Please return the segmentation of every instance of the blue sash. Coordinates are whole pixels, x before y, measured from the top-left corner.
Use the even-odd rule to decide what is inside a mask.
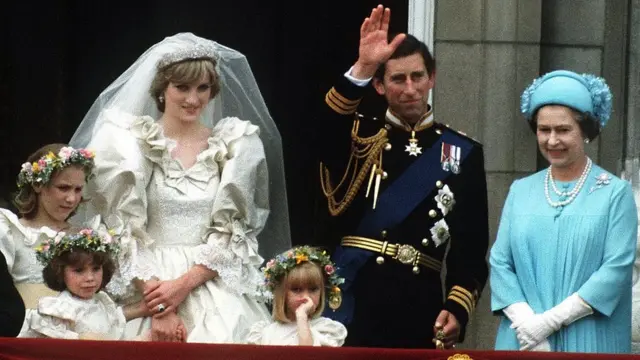
[[[470,141],[452,133],[445,129],[439,139],[415,161],[379,196],[376,209],[370,208],[363,217],[355,233],[350,235],[362,236],[376,239],[380,237],[382,230],[391,229],[404,221],[407,217],[434,190],[437,181],[445,179],[452,174],[444,170],[441,165],[441,148],[443,143],[458,146],[461,150],[460,165],[474,146]],[[341,286],[342,292],[342,304],[337,311],[325,311],[325,316],[346,324],[351,322],[355,303],[355,299],[350,288],[359,270],[374,253],[363,249],[338,246],[333,256],[339,275],[345,278],[345,283]]]

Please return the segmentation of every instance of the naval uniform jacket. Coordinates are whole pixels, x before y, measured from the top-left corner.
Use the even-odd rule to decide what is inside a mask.
[[[487,194],[482,145],[470,138],[432,120],[431,112],[413,129],[389,112],[378,117],[364,116],[355,112],[365,89],[342,77],[326,95],[322,123],[329,131],[323,140],[320,170],[325,218],[315,236],[315,242],[331,250],[340,274],[347,279],[343,287],[343,304],[337,311],[327,310],[324,314],[346,324],[349,332],[346,345],[360,346],[432,348],[433,326],[439,311],[446,309],[455,315],[461,326],[461,338],[487,279],[488,269],[485,258],[488,245],[488,223]],[[407,262],[413,250],[420,251],[421,261]],[[443,294],[441,274],[446,263],[446,277]],[[365,244],[364,248],[341,246],[341,242],[359,245]],[[402,244],[404,263],[396,259]],[[382,254],[379,247],[381,243],[386,245],[386,254]]]

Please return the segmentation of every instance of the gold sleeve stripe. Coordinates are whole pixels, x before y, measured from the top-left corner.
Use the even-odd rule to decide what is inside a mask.
[[[330,98],[330,94],[328,92],[325,97],[325,101],[328,106],[336,112],[342,115],[349,115],[354,113],[356,109],[356,106],[352,109],[343,109],[337,104],[333,102]]]
[[[357,104],[355,105],[345,105],[345,104],[338,101],[336,101],[335,97],[333,97],[331,93],[327,93],[325,100],[327,102],[329,102],[336,106],[345,111],[355,110],[357,108]]]
[[[327,98],[335,104],[340,107],[346,109],[353,109],[355,110],[359,104],[360,101],[358,99],[355,103],[351,104],[346,103],[341,101],[336,97],[336,93],[328,92],[327,94]]]
[[[355,112],[359,103],[357,100],[355,104],[346,104],[338,100],[331,91],[326,94],[325,98],[325,102],[335,111],[340,114],[346,115],[347,114],[351,114]]]
[[[462,293],[468,297],[470,299],[471,303],[474,303],[475,301],[475,297],[471,292],[466,289],[456,285],[452,287],[452,291],[455,290],[456,290]]]
[[[467,312],[470,316],[471,314],[471,310],[467,304],[462,300],[457,297],[458,296],[453,295],[449,295],[449,296],[447,299],[454,301],[461,305]]]
[[[343,103],[346,107],[353,106],[357,105],[360,101],[360,99],[352,100],[345,97],[332,87],[329,91],[328,93],[332,95],[336,100],[338,102]]]
[[[455,296],[464,301],[469,307],[469,308],[473,310],[475,307],[475,305],[473,301],[469,299],[462,293],[456,290],[452,290],[450,293],[450,296]]]

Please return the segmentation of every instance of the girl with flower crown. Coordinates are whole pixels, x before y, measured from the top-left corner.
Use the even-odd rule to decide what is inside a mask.
[[[335,347],[342,346],[347,335],[347,329],[340,323],[325,317],[321,317],[326,299],[330,307],[335,310],[340,306],[341,298],[339,286],[344,280],[336,274],[334,265],[326,253],[313,247],[303,246],[291,249],[269,261],[263,269],[264,277],[263,291],[273,298],[272,321],[260,321],[253,325],[247,339],[247,343],[259,345],[286,345],[331,346]]]
[[[126,321],[150,314],[142,302],[119,308],[108,295],[102,291],[110,280],[115,269],[113,258],[119,250],[119,245],[108,232],[86,228],[72,233],[59,232],[54,238],[43,241],[36,249],[37,260],[44,266],[42,275],[47,286],[54,291],[61,291],[57,296],[48,296],[39,299],[37,309],[30,317],[27,330],[19,337],[43,337],[65,339],[117,340],[123,338]],[[151,340],[148,333],[138,340]],[[175,335],[181,337],[181,333]]]
[[[63,144],[51,144],[42,147],[30,156],[22,166],[17,178],[18,190],[13,202],[18,211],[17,215],[6,209],[0,209],[0,250],[6,259],[8,269],[14,282],[24,301],[27,310],[23,330],[28,322],[32,311],[41,297],[56,293],[44,285],[41,265],[37,263],[34,250],[44,238],[53,237],[60,231],[66,230],[71,226],[68,219],[76,210],[82,199],[83,189],[91,175],[94,165],[94,153],[85,149],[75,149]]]
[[[595,139],[610,117],[612,96],[603,78],[559,69],[546,74],[532,83],[522,94],[521,109],[530,126],[536,134],[539,150],[549,163],[549,167],[513,183],[506,200],[496,240],[491,250],[491,306],[495,314],[502,316],[495,345],[498,350],[525,350],[567,352],[629,353],[631,344],[631,283],[638,221],[633,193],[629,183],[618,178],[594,163],[586,153],[586,144]]]

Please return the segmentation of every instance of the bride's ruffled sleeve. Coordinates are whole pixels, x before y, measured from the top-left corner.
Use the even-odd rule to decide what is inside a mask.
[[[212,208],[211,223],[206,236],[206,244],[197,247],[195,255],[196,262],[218,272],[219,279],[232,289],[242,294],[255,295],[258,285],[262,282],[258,267],[264,262],[258,253],[257,236],[263,228],[269,214],[268,183],[268,173],[264,149],[259,136],[259,128],[246,121],[242,121],[237,118],[225,118],[217,124],[210,142],[214,142],[220,149],[215,156],[220,168],[220,182]]]
[[[88,182],[87,189],[89,214],[95,216],[93,226],[97,227],[96,222],[102,222],[107,228],[115,230],[121,243],[121,249],[117,261],[119,267],[107,287],[107,291],[117,297],[127,297],[134,289],[131,282],[135,279],[148,280],[157,274],[153,255],[149,248],[153,241],[146,233],[147,213],[147,203],[146,188],[150,178],[153,164],[145,157],[142,146],[148,146],[136,136],[136,130],[140,131],[144,126],[141,124],[154,124],[153,118],[145,117],[136,117],[111,110],[106,110],[104,124],[93,137],[88,148],[96,152],[95,161],[94,178]]]

